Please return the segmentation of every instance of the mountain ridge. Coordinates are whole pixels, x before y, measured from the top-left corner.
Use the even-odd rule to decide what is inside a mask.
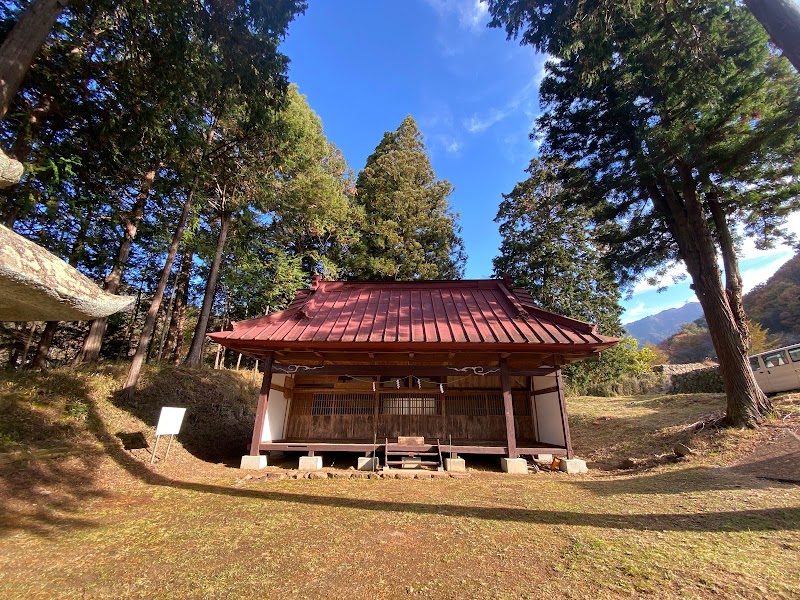
[[[655,314],[624,325],[625,332],[638,340],[640,347],[647,343],[657,344],[680,330],[680,326],[685,323],[693,321],[703,316],[703,312],[700,303],[696,302],[688,302],[681,307],[668,309]]]

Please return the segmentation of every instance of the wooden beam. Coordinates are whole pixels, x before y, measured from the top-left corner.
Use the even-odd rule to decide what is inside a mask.
[[[559,386],[557,385],[553,386],[539,390],[535,390],[533,393],[535,396],[542,395],[550,393],[559,391]]]
[[[562,425],[565,441],[565,445],[568,459],[573,458],[573,453],[567,414],[563,384],[562,374],[559,368],[556,373],[557,386],[558,390],[558,398],[561,411],[562,421]]]
[[[500,366],[500,373],[503,395],[504,413],[505,417],[507,440],[508,458],[517,458],[518,456],[516,445],[516,438],[513,407],[513,399],[510,381],[509,369],[506,359],[501,359]]]
[[[470,371],[458,370],[462,368],[444,366],[414,365],[294,365],[281,363],[275,363],[273,367],[274,372],[281,373],[288,373],[326,375],[376,376],[399,377],[412,375],[417,376],[461,376],[474,374]],[[553,369],[549,368],[515,368],[506,366],[509,376],[537,376],[552,375]],[[500,369],[495,366],[481,366],[477,368],[485,375],[500,376]],[[475,374],[480,376],[480,372]]]
[[[273,360],[272,354],[269,354],[264,361],[264,374],[260,391],[250,449],[250,456],[256,456],[260,454],[260,447],[262,440],[267,411],[269,393],[271,388]]]

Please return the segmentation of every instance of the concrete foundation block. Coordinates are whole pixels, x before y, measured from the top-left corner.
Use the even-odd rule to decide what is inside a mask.
[[[522,458],[501,458],[501,466],[503,471],[512,474],[528,474],[528,467],[526,459]]]
[[[379,459],[378,457],[358,457],[357,462],[357,470],[364,471],[371,471],[380,469]]]
[[[322,469],[322,456],[301,456],[299,460],[299,465],[298,469],[302,471],[317,471]]]
[[[571,459],[561,458],[559,465],[560,470],[569,474],[580,474],[589,472],[585,461],[580,459]]]
[[[536,462],[548,465],[552,463],[553,459],[553,454],[537,454],[533,457]]]
[[[264,469],[267,465],[267,455],[260,455],[254,456],[250,455],[246,455],[242,457],[240,465],[240,469],[253,470],[257,470]]]
[[[445,458],[445,467],[446,471],[451,472],[466,472],[465,459],[461,458]]]
[[[418,469],[421,465],[422,459],[417,457],[401,457],[401,468],[406,469]]]

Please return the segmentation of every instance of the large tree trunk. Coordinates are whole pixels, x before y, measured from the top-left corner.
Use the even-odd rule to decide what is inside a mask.
[[[40,49],[47,39],[53,26],[65,7],[69,4],[69,0],[34,0],[22,14],[0,47],[0,119],[3,118],[26,73]]]
[[[720,366],[720,371],[727,399],[726,417],[731,426],[752,427],[760,423],[771,409],[771,404],[756,383],[748,358],[749,333],[744,312],[741,308],[741,283],[735,251],[723,216],[722,222],[715,221],[717,237],[728,271],[726,275],[727,289],[723,288],[716,247],[704,208],[697,193],[697,185],[690,166],[680,163],[676,166],[683,182],[679,197],[663,177],[660,190],[652,187],[651,192],[655,204],[668,215],[668,223],[693,282],[692,286],[702,306]]]
[[[200,368],[202,361],[202,351],[211,310],[213,303],[224,247],[233,215],[224,212],[221,219],[220,231],[216,251],[211,266],[205,289],[204,298],[185,365],[196,368]]]
[[[136,387],[149,347],[155,326],[157,317],[173,264],[187,221],[196,189],[199,182],[199,176],[197,176],[184,202],[182,212],[175,230],[157,288],[146,317],[144,324],[128,375],[123,386],[123,396],[129,401],[133,399]]]
[[[182,347],[186,305],[188,301],[188,282],[191,272],[193,251],[186,249],[181,259],[180,269],[175,286],[175,301],[166,340],[162,354],[162,360],[172,360],[175,365],[179,364]]]
[[[104,281],[103,289],[112,294],[116,294],[120,287],[124,269],[137,233],[138,225],[142,217],[156,174],[154,169],[145,174],[140,190],[130,212],[124,215],[124,235],[120,245],[111,271]],[[108,323],[108,318],[103,318],[92,321],[89,332],[73,364],[97,361]]]
[[[794,0],[744,0],[749,9],[766,30],[774,44],[782,51],[798,72],[800,72],[800,5]]]
[[[48,354],[50,349],[56,332],[58,328],[59,322],[57,321],[48,321],[39,342],[36,353],[31,366],[34,368],[41,368],[45,366]]]

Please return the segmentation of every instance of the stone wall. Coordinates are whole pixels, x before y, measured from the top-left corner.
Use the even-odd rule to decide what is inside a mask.
[[[662,376],[663,383],[659,391],[663,393],[693,393],[722,391],[721,382],[718,375],[711,373],[719,368],[715,366],[710,366],[705,363],[688,363],[684,364],[666,364],[653,367],[653,372]],[[715,388],[719,379],[719,391]]]
[[[706,367],[703,365],[704,368],[698,368],[675,373],[669,379],[667,391],[674,394],[683,393],[712,393],[723,392],[723,384],[718,366]],[[667,366],[689,366],[687,365],[664,365]]]

